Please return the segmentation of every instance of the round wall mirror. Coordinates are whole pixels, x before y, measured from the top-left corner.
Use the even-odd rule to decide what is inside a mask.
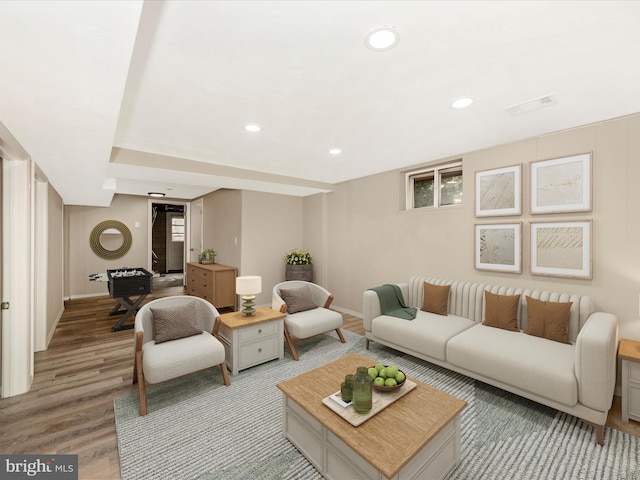
[[[109,251],[114,251],[122,247],[124,243],[124,237],[122,233],[114,228],[109,228],[103,232],[100,236],[99,241],[101,246],[105,249]]]
[[[126,254],[130,248],[132,243],[132,236],[128,227],[121,222],[114,220],[108,220],[100,223],[92,230],[90,237],[90,246],[95,254],[104,259],[116,259],[120,258]]]

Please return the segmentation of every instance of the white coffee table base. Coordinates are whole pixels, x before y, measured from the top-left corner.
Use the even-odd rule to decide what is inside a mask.
[[[283,393],[283,434],[320,472],[325,478],[333,480],[358,479],[384,480],[386,477],[310,415],[294,401]],[[459,413],[399,471],[391,480],[418,479],[426,480],[443,479],[460,462],[461,426]]]

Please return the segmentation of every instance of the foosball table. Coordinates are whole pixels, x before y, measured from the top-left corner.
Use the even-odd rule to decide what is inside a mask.
[[[116,300],[116,304],[109,314],[111,316],[124,314],[112,328],[112,332],[134,328],[134,323],[125,324],[132,315],[134,317],[147,295],[152,292],[152,274],[143,268],[123,268],[115,270],[107,270],[108,287],[110,296]],[[131,296],[139,295],[135,301],[131,300]]]

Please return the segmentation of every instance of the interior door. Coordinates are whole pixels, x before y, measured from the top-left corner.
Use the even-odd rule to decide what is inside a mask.
[[[184,253],[185,231],[185,217],[184,213],[172,212],[167,212],[167,240],[166,244],[167,254],[167,273],[172,272],[182,272],[184,269]]]
[[[34,370],[33,325],[33,311],[32,307],[33,281],[31,252],[32,224],[32,196],[30,187],[33,183],[33,175],[32,160],[23,157],[16,159],[3,156],[2,165],[2,225],[1,232],[2,262],[0,299],[3,304],[0,317],[0,326],[2,331],[1,364],[2,390],[0,396],[11,397],[28,391],[33,380]],[[0,139],[3,132],[0,127]]]
[[[190,242],[189,261],[192,262],[198,262],[198,257],[203,249],[203,240],[202,236],[203,224],[203,199],[199,199],[191,203],[190,218],[190,236],[191,244]]]
[[[2,233],[4,230],[2,226],[2,178],[2,158],[0,155],[0,302],[2,302],[2,308],[0,311],[0,397],[3,397],[2,380],[2,364],[3,352],[2,345],[3,315],[5,306],[3,289],[2,287],[3,283],[2,252],[3,251],[2,244]]]

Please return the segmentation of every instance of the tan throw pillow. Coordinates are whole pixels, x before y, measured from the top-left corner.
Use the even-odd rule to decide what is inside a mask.
[[[287,313],[293,314],[294,313],[310,310],[316,308],[317,306],[314,301],[310,290],[308,286],[305,285],[301,287],[287,288],[281,288],[279,289],[281,297],[287,306]]]
[[[430,284],[426,281],[424,284],[424,291],[423,304],[421,310],[441,315],[448,315],[448,302],[450,285],[445,285],[441,286]]]
[[[499,328],[511,331],[519,331],[517,324],[517,316],[520,299],[520,295],[500,295],[494,294],[485,290],[485,312],[483,325]]]
[[[537,300],[527,296],[528,322],[528,328],[525,333],[532,335],[567,344],[571,343],[568,337],[568,329],[570,313],[572,302],[552,302]]]
[[[202,329],[198,328],[195,323],[196,312],[195,303],[194,301],[178,306],[168,307],[150,308],[153,318],[155,329],[155,334],[154,339],[156,343],[160,343],[196,335],[202,333]]]

